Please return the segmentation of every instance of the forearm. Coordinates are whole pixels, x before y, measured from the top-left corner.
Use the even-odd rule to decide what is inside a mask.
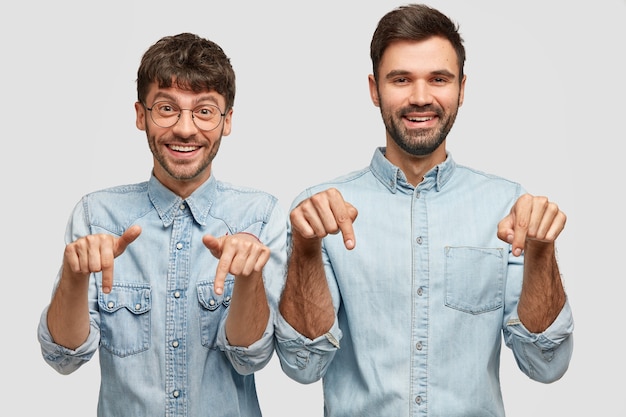
[[[64,275],[61,279],[50,304],[47,316],[47,325],[54,342],[69,349],[75,349],[85,342],[89,336],[90,326],[88,299],[88,290],[89,280],[87,277],[76,279]]]
[[[524,261],[524,272],[522,289],[518,306],[518,314],[521,321],[528,330],[535,333],[540,333],[549,327],[558,315],[565,304],[566,297],[561,278],[556,258],[554,243],[548,243],[530,240],[526,242]]]
[[[294,235],[292,252],[289,262],[286,282],[279,305],[280,312],[284,319],[297,331],[310,339],[314,339],[326,333],[332,326],[335,320],[335,314],[331,296],[323,265],[321,251],[321,239],[299,239]]]
[[[270,314],[268,303],[261,272],[253,276],[237,279],[236,277],[233,291],[232,300],[226,322],[226,336],[230,345],[247,347],[261,338],[267,326]]]

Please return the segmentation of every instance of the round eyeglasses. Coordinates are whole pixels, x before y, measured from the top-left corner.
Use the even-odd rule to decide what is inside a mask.
[[[183,110],[191,111],[192,119],[196,127],[203,131],[211,131],[217,128],[225,115],[217,106],[209,104],[203,104],[191,109],[183,109],[173,103],[165,101],[160,101],[155,103],[150,107],[144,106],[150,113],[152,121],[158,126],[164,128],[168,128],[174,126],[179,120]]]

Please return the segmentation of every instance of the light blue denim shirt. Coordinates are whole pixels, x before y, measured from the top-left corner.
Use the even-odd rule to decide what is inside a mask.
[[[512,350],[521,370],[536,381],[550,382],[560,378],[568,367],[572,351],[573,318],[567,303],[556,320],[543,334],[532,334],[524,327],[516,315],[522,280],[523,257],[512,257],[511,247],[496,236],[497,225],[524,191],[519,184],[458,165],[450,158],[431,170],[417,187],[410,186],[402,172],[384,157],[385,148],[378,148],[368,168],[306,190],[294,200],[294,204],[320,190],[335,186],[359,212],[354,225],[356,248],[346,251],[340,234],[328,236],[323,240],[323,258],[337,316],[335,323],[329,333],[312,341],[299,334],[278,315],[276,333],[278,354],[285,372],[296,381],[310,383],[323,377],[326,417],[383,416],[417,416],[474,417],[505,416],[499,380],[499,368],[502,338]]]
[[[275,197],[260,191],[230,185],[216,180],[213,176],[184,201],[151,176],[148,182],[117,187],[88,194],[77,204],[68,224],[65,239],[68,243],[88,234],[102,233],[120,235],[132,224],[141,225],[142,233],[115,261],[113,290],[108,294],[101,292],[101,273],[91,274],[89,294],[91,328],[88,340],[74,351],[53,343],[46,324],[47,307],[41,317],[38,333],[44,359],[61,374],[69,374],[91,359],[97,349],[101,367],[101,383],[97,414],[102,417],[157,416],[260,416],[253,373],[268,363],[274,350],[273,326],[278,298],[283,285],[286,256],[287,220]],[[231,300],[234,278],[228,275],[223,295],[214,294],[213,282],[218,261],[202,243],[204,234],[220,236],[244,231],[252,233],[271,249],[271,257],[264,269],[264,278],[272,314],[262,339],[247,348],[230,346],[226,340],[224,326]]]

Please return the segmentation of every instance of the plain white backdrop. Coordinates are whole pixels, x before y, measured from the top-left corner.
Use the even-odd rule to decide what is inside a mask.
[[[5,381],[0,396],[4,415],[61,415],[69,417],[95,415],[99,378],[97,358],[70,376],[60,376],[42,360],[35,334],[40,313],[49,300],[54,278],[62,258],[64,228],[71,209],[84,193],[108,186],[147,180],[153,163],[144,134],[134,126],[135,77],[139,60],[146,48],[162,36],[190,31],[218,42],[230,57],[238,78],[232,134],[223,140],[213,173],[222,180],[263,189],[277,195],[286,210],[297,193],[305,187],[367,165],[375,147],[385,143],[380,115],[368,98],[367,76],[371,71],[368,42],[381,15],[405,2],[395,0],[363,1],[169,1],[96,2],[35,0],[5,4],[0,18],[2,162],[2,251],[3,296],[0,305],[0,373]],[[465,102],[447,142],[456,161],[521,182],[532,193],[550,196],[568,215],[568,223],[558,242],[561,268],[575,316],[575,351],[568,374],[550,386],[532,382],[517,369],[509,349],[503,349],[501,377],[508,417],[581,416],[626,417],[626,403],[623,398],[624,354],[624,270],[618,269],[624,228],[622,185],[625,178],[623,151],[626,86],[626,0],[528,0],[523,2],[434,0],[429,3],[459,22],[467,50]],[[321,383],[301,385],[284,377],[276,359],[256,376],[264,416],[322,417]]]

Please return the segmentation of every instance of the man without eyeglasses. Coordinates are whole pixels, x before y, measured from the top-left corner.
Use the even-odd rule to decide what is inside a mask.
[[[528,194],[520,184],[458,164],[446,149],[446,137],[465,98],[465,50],[457,26],[441,12],[424,5],[406,5],[389,12],[380,21],[371,40],[372,74],[368,77],[371,102],[379,108],[386,130],[385,146],[375,150],[369,167],[305,190],[293,202],[291,214],[291,253],[276,331],[277,349],[285,373],[304,384],[323,379],[325,417],[403,416],[480,417],[505,415],[499,379],[499,368],[502,337],[515,356],[520,369],[532,379],[546,383],[558,380],[567,370],[573,347],[573,319],[556,262],[555,241],[565,226],[566,216],[549,198]]]

